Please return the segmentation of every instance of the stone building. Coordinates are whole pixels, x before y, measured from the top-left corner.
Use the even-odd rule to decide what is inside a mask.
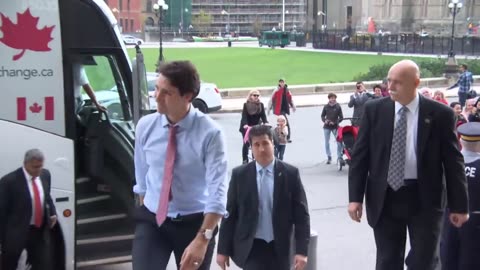
[[[307,5],[310,29],[314,27],[315,17],[317,20],[317,29],[321,29],[322,24],[325,24],[328,29],[345,29],[350,20],[353,28],[358,31],[366,31],[368,24],[368,18],[371,17],[375,23],[377,30],[396,32],[417,32],[423,29],[429,33],[438,34],[447,34],[451,32],[452,19],[452,15],[448,6],[451,0],[309,0]],[[480,0],[460,0],[463,5],[456,18],[456,30],[459,35],[467,33],[467,24],[480,25]],[[318,8],[315,13],[315,4]]]

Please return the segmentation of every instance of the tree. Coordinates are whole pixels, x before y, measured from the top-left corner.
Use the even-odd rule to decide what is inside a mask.
[[[253,32],[255,36],[259,37],[261,34],[262,28],[263,30],[263,25],[261,21],[256,17],[254,22],[252,24]]]
[[[212,15],[208,14],[203,10],[200,10],[199,15],[194,16],[192,19],[192,23],[193,27],[202,33],[206,33],[211,25],[213,21]]]

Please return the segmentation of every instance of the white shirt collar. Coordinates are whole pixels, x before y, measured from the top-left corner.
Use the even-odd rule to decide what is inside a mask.
[[[419,94],[417,93],[414,99],[408,104],[406,106],[409,110],[411,112],[415,114],[417,112],[419,105]],[[403,106],[403,105],[396,101],[395,102],[395,116]]]
[[[255,162],[256,164],[256,168],[257,172],[261,171],[262,169],[266,169],[268,172],[273,173],[274,163],[275,165],[275,159],[273,159],[273,160],[270,164],[265,167],[261,167],[263,166],[261,165],[257,162]]]
[[[29,174],[25,168],[26,167],[22,167],[24,174],[27,180],[28,181],[32,180],[32,176]]]

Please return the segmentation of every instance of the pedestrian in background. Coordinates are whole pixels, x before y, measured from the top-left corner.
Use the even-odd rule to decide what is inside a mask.
[[[383,97],[387,97],[390,96],[388,86],[388,82],[387,78],[384,78],[382,81],[381,85],[380,83],[382,94]]]
[[[464,108],[463,109],[462,115],[468,120],[471,113],[472,113],[472,109],[473,109],[477,100],[477,98],[472,98],[467,100]]]
[[[306,194],[297,168],[274,158],[274,152],[273,137],[271,128],[265,125],[259,125],[251,128],[249,137],[256,160],[233,169],[229,186],[227,206],[228,216],[224,217],[220,229],[217,256],[217,264],[224,270],[230,265],[230,258],[241,268],[247,270],[302,270],[306,267],[310,237],[310,219]]]
[[[50,230],[54,227],[57,221],[56,209],[51,196],[51,175],[49,171],[43,168],[45,158],[43,153],[37,149],[31,149],[26,152],[24,158],[23,166],[12,172],[0,178],[0,269],[5,270],[16,270],[24,248],[27,252],[27,263],[32,266],[33,270],[41,270],[52,269],[53,262]]]
[[[420,90],[420,94],[425,97],[431,99],[432,99],[432,94],[430,88],[425,87],[421,89]]]
[[[217,225],[226,211],[227,173],[227,159],[224,133],[216,122],[193,107],[191,103],[200,91],[200,79],[196,68],[188,61],[174,61],[160,66],[155,91],[157,106],[157,113],[150,114],[141,118],[136,127],[135,150],[135,166],[136,184],[133,191],[139,196],[141,205],[135,211],[136,226],[132,253],[134,270],[166,269],[173,251],[178,270],[209,269],[214,250]]]
[[[462,107],[463,108],[468,97],[468,94],[473,84],[473,77],[472,72],[468,71],[468,67],[466,64],[462,64],[460,65],[459,66],[460,76],[455,84],[447,88],[447,90],[452,89],[456,87],[459,87],[458,92],[459,101]]]
[[[383,97],[382,90],[382,86],[378,84],[373,87],[373,93],[372,98],[374,98],[372,99],[379,98]]]
[[[274,130],[275,153],[275,157],[279,159],[279,160],[283,160],[286,147],[287,143],[288,129],[286,125],[286,118],[282,115],[281,115],[277,117],[277,125]]]
[[[462,111],[460,103],[455,101],[450,104],[450,106],[454,112],[455,116],[455,122],[457,127],[462,124],[464,124],[468,122],[462,114]]]
[[[257,90],[251,90],[248,96],[246,101],[243,106],[242,113],[242,117],[240,123],[239,131],[241,132],[243,145],[242,148],[242,163],[248,163],[248,156],[249,142],[244,140],[247,129],[250,127],[261,124],[261,123],[266,124],[268,123],[265,111],[264,104],[260,100],[260,92]]]
[[[325,145],[325,149],[327,156],[327,160],[326,164],[331,164],[332,158],[330,147],[330,139],[332,134],[335,141],[337,141],[337,158],[338,162],[343,162],[343,147],[341,143],[336,140],[338,132],[338,128],[339,124],[343,119],[343,115],[341,105],[336,102],[337,95],[333,93],[328,93],[328,102],[323,108],[321,115],[322,122],[324,123],[323,129],[324,133]]]
[[[433,99],[443,104],[448,105],[448,101],[445,98],[444,93],[440,90],[438,90],[434,92],[434,94]]]
[[[370,99],[369,95],[368,95],[364,85],[363,82],[360,81],[356,83],[356,92],[350,96],[350,100],[348,104],[349,109],[350,108],[354,108],[352,120],[352,125],[355,126],[359,126],[360,124],[364,109],[364,104]]]
[[[480,99],[477,99],[477,100],[472,108],[471,112],[468,118],[468,122],[480,122]]]
[[[444,226],[442,233],[442,239],[440,247],[441,254],[442,270],[476,270],[480,269],[480,178],[480,123],[468,123],[458,127],[457,131],[461,137],[462,151],[465,161],[465,172],[468,183],[469,207],[469,219],[462,227],[458,228],[452,225],[448,220],[448,215],[445,215]]]
[[[277,89],[273,92],[271,97],[269,101],[268,110],[268,114],[273,108],[273,113],[278,116],[282,115],[286,118],[287,122],[288,133],[287,140],[290,144],[291,140],[291,124],[287,117],[290,113],[290,107],[295,113],[296,108],[293,102],[292,95],[288,88],[288,86],[285,82],[284,79],[280,79]]]
[[[349,188],[349,199],[348,212],[352,220],[360,223],[363,213],[363,203],[365,199],[368,223],[373,229],[377,249],[376,262],[376,270],[397,270],[404,269],[405,248],[406,238],[408,232],[412,251],[409,256],[408,264],[411,269],[426,270],[436,269],[439,259],[437,250],[446,200],[450,208],[449,220],[456,227],[461,227],[468,219],[468,200],[463,157],[459,150],[455,129],[454,114],[450,108],[418,94],[417,88],[420,83],[420,72],[417,64],[410,60],[402,60],[391,67],[388,74],[391,98],[374,100],[367,103],[352,156],[348,182]]]

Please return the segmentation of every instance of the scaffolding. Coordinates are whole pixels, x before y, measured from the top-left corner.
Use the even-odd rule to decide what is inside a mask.
[[[191,14],[193,22],[208,24],[203,26],[204,29],[209,29],[209,32],[217,33],[258,35],[262,31],[275,29],[280,31],[282,27],[282,15],[283,11],[282,6],[282,0],[191,0]],[[300,31],[306,28],[306,0],[285,0],[285,31]],[[209,19],[203,22],[195,21],[195,16],[207,15]]]

